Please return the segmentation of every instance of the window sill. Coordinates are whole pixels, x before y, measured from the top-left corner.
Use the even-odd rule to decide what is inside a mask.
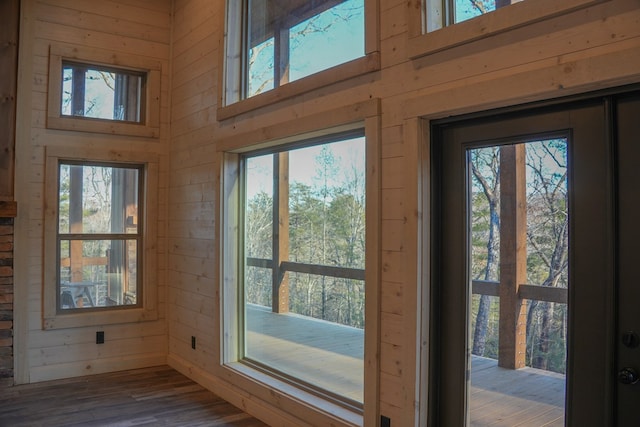
[[[100,119],[67,117],[51,115],[47,120],[47,128],[50,129],[75,131],[108,134],[116,135],[158,138],[160,131],[159,127],[146,126],[142,124],[125,123],[123,122]]]
[[[226,377],[237,385],[241,384],[246,391],[275,405],[290,408],[294,405],[300,405],[300,411],[297,411],[295,416],[315,425],[334,425],[357,426],[363,425],[363,413],[353,411],[289,384],[253,368],[240,362],[228,363],[222,367],[227,373]],[[282,399],[290,399],[291,404],[283,404]]]
[[[557,0],[532,0],[520,2],[487,14],[424,34],[410,35],[407,47],[408,55],[411,59],[415,59],[426,56],[451,48],[467,44],[527,25],[558,16],[577,10],[605,2],[610,0],[565,0],[561,2]],[[415,21],[420,19],[420,14],[415,12],[414,8],[409,8],[409,15],[408,19],[413,21],[413,28],[420,28],[420,24]]]
[[[222,121],[299,95],[339,82],[378,70],[380,69],[380,56],[379,52],[373,52],[365,56],[292,82],[277,88],[217,109],[217,120]]]
[[[106,325],[128,323],[137,323],[145,321],[151,321],[159,319],[157,310],[149,310],[142,308],[123,308],[121,309],[113,309],[97,311],[88,309],[67,314],[61,314],[43,318],[43,330],[49,330],[101,325]]]

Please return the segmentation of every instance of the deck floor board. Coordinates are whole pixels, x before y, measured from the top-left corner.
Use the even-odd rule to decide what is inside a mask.
[[[263,363],[284,371],[293,376],[298,376],[310,383],[358,401],[362,401],[363,361],[363,331],[319,320],[310,319],[294,314],[274,314],[265,307],[247,305],[247,341],[251,343],[249,349],[256,348],[251,356]],[[524,368],[516,371],[498,367],[496,360],[473,356],[471,373],[470,406],[471,425],[480,427],[489,426],[527,427],[542,426],[562,426],[564,422],[565,379],[564,375],[531,368]]]

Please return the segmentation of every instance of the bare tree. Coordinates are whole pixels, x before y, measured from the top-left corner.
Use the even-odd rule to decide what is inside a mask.
[[[500,198],[499,187],[499,147],[489,147],[471,151],[471,168],[474,180],[474,185],[479,187],[486,200],[488,207],[488,218],[486,218],[486,236],[484,240],[486,244],[486,260],[483,267],[477,273],[476,277],[486,281],[497,280],[498,257],[499,251],[499,202]],[[478,310],[476,317],[473,339],[472,354],[484,356],[489,316],[491,308],[491,297],[487,295],[480,295]],[[478,214],[478,210],[474,208],[474,216]],[[476,224],[479,218],[475,218]]]

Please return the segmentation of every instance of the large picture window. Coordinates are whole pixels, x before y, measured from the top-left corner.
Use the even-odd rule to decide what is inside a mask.
[[[226,16],[224,89],[220,105],[224,107],[252,98],[274,92],[279,94],[264,100],[266,104],[379,68],[379,60],[372,60],[366,57],[378,51],[374,14],[374,3],[367,0],[323,0],[310,2],[305,0],[231,0],[227,2]],[[224,118],[263,104],[256,101],[240,107],[218,111],[218,118]],[[337,67],[330,75],[319,79],[318,74],[324,74]],[[279,88],[290,87],[286,91]],[[300,84],[291,87],[294,82]]]
[[[215,336],[221,347],[213,369],[248,394],[261,396],[268,402],[315,425],[376,425],[380,416],[377,404],[379,397],[381,238],[378,226],[380,219],[380,104],[378,98],[300,120],[281,122],[223,139],[217,145],[215,161],[219,196],[216,208],[216,258],[220,263],[219,313],[220,327]]]
[[[243,358],[246,362],[266,367],[300,383],[361,405],[363,400],[364,313],[365,301],[364,271],[365,243],[365,145],[363,136],[357,133],[294,149],[264,154],[248,154],[242,158],[244,187],[243,244],[244,277],[240,284],[244,307],[240,323],[245,325],[243,344]]]

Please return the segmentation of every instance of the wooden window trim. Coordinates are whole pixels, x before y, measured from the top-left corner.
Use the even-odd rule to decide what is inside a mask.
[[[45,172],[45,198],[44,237],[43,321],[42,328],[46,330],[110,324],[131,323],[158,319],[157,264],[157,236],[158,172],[159,160],[156,155],[141,152],[109,151],[97,149],[87,149],[79,150],[73,147],[46,147]],[[142,305],[131,307],[118,306],[111,309],[59,312],[57,306],[57,280],[58,258],[57,254],[58,202],[59,160],[95,162],[99,161],[123,164],[144,165],[144,217],[142,234],[143,248],[138,264],[142,267]]]
[[[68,45],[59,45],[55,44],[50,46],[47,121],[47,128],[54,129],[156,138],[160,137],[160,116],[161,66],[160,62],[141,57],[108,51]],[[143,111],[140,123],[125,122],[114,120],[96,119],[83,117],[65,116],[61,114],[62,69],[64,60],[94,66],[99,66],[120,69],[146,74],[146,81],[141,102],[145,107]]]
[[[236,97],[243,83],[239,50],[242,45],[239,32],[226,32],[220,51],[219,63],[223,65],[223,72],[219,73],[219,87],[224,89],[219,91],[217,114],[217,120],[222,121],[305,93],[381,69],[379,30],[379,0],[364,0],[365,14],[365,55],[350,61],[318,72],[254,96],[236,101],[228,101],[229,98]],[[242,7],[230,8],[227,2],[225,13],[221,14],[220,26],[227,29],[228,21],[239,22]]]
[[[338,420],[356,425],[376,425],[379,415],[379,384],[380,320],[379,303],[380,269],[380,166],[380,99],[373,99],[365,102],[319,114],[303,119],[274,125],[228,138],[220,142],[215,159],[220,195],[216,202],[218,215],[214,221],[221,226],[216,228],[216,257],[220,264],[220,292],[216,292],[221,326],[216,332],[216,340],[222,344],[215,366],[216,374],[240,388],[242,393],[246,392],[277,407],[286,406],[312,423],[329,424]],[[310,393],[285,381],[266,374],[239,361],[238,337],[241,332],[237,314],[239,298],[237,282],[239,278],[237,253],[239,242],[238,231],[240,227],[238,209],[240,159],[242,153],[350,130],[364,128],[366,140],[366,178],[367,216],[366,231],[367,245],[365,277],[366,294],[365,317],[367,321],[365,329],[364,380],[364,408],[362,412],[354,411]],[[264,135],[270,135],[269,141],[264,139]]]
[[[428,11],[425,10],[425,0],[412,0],[407,3],[408,40],[407,45],[408,58],[415,59],[430,55],[438,52],[484,39],[531,24],[595,5],[610,0],[537,0],[533,1],[529,0],[522,1],[463,22],[456,23],[431,32],[426,32],[425,25],[423,21]]]

